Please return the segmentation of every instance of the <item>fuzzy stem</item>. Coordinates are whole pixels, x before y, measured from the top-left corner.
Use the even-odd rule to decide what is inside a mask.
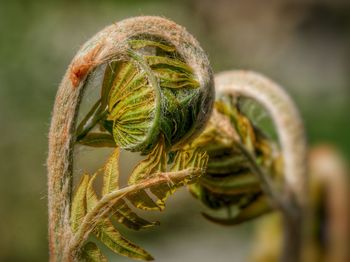
[[[290,97],[276,84],[259,74],[245,71],[232,71],[219,74],[215,79],[216,88],[219,94],[230,94],[234,96],[238,95],[251,98],[264,106],[270,114],[276,127],[284,160],[284,185],[283,196],[272,196],[276,198],[282,197],[284,204],[289,208],[284,208],[280,209],[284,219],[285,237],[284,248],[282,256],[282,261],[300,261],[301,257],[303,226],[303,211],[307,202],[306,183],[306,172],[307,152],[304,129],[299,113]],[[266,183],[266,178],[260,177],[262,183],[267,194],[274,192],[274,188],[265,188],[271,186]],[[261,175],[266,177],[266,174]]]
[[[49,148],[47,164],[48,172],[48,192],[49,238],[50,261],[64,261],[72,259],[66,253],[68,243],[74,238],[69,225],[72,191],[73,171],[73,151],[75,142],[76,124],[80,103],[85,86],[85,80],[89,73],[100,65],[112,60],[124,59],[128,57],[128,47],[127,40],[134,36],[145,35],[159,37],[173,45],[186,62],[193,70],[200,84],[201,88],[211,90],[213,83],[212,74],[207,57],[197,42],[184,28],[169,20],[158,17],[137,17],[124,20],[109,26],[98,33],[83,45],[72,61],[58,89],[53,111],[49,135]],[[208,112],[196,120],[199,132],[209,118],[211,107],[208,107]],[[208,91],[203,102],[209,101],[214,94]]]

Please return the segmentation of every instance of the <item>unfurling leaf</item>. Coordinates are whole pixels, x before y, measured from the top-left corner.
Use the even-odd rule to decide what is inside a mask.
[[[81,255],[82,259],[86,262],[106,262],[108,261],[106,257],[102,254],[101,250],[98,248],[96,244],[92,242],[89,242],[85,244],[82,249],[82,253]]]
[[[85,174],[86,175],[83,175],[75,193],[72,203],[71,212],[70,222],[71,226],[73,232],[76,232],[84,217],[86,213],[86,192],[89,181],[89,175]]]
[[[100,241],[114,252],[131,258],[143,260],[153,260],[152,256],[144,250],[136,245],[125,239],[118,231],[111,222],[108,217],[101,217],[93,231],[94,234]],[[93,188],[93,183],[98,173],[96,173],[90,180],[86,191],[87,209],[88,212],[92,210],[96,206],[98,202],[98,198]]]

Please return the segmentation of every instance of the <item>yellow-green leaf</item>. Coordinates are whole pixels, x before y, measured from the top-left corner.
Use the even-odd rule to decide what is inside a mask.
[[[78,143],[86,146],[95,147],[116,147],[116,144],[113,138],[114,137],[107,133],[88,133],[85,137],[79,140]]]
[[[166,172],[166,153],[164,149],[164,140],[162,137],[158,143],[147,157],[136,166],[130,175],[128,183],[129,185],[136,184],[149,177],[161,172]],[[128,198],[135,207],[145,210],[161,210],[164,208],[158,205],[144,190],[141,190],[136,193],[128,195]]]
[[[116,218],[118,222],[129,228],[134,230],[138,230],[150,227],[159,224],[159,222],[150,222],[140,217],[134,212],[132,210],[123,199],[120,199],[115,205],[113,211],[115,211],[114,217]]]
[[[76,232],[84,217],[86,213],[86,201],[85,203],[86,196],[86,192],[89,180],[89,175],[85,174],[86,175],[83,175],[75,193],[72,203],[71,212],[70,222],[71,226],[73,232]]]
[[[188,151],[182,150],[184,151],[179,151],[175,157],[173,166],[171,171],[180,171],[184,169],[189,169],[189,172],[193,172],[189,176],[181,180],[177,180],[177,181],[173,179],[161,184],[154,186],[150,187],[150,190],[158,199],[156,203],[161,207],[164,208],[166,199],[172,194],[179,188],[187,184],[192,181],[194,177],[200,176],[205,170],[207,164],[208,158],[207,154],[198,150],[186,150]]]
[[[163,139],[160,139],[159,143],[155,146],[151,153],[135,167],[131,174],[129,178],[128,184],[131,185],[135,184],[144,179],[148,178],[152,175],[154,175],[161,172],[165,172],[166,170],[166,153],[164,149],[164,144]]]
[[[143,260],[153,260],[152,256],[144,250],[136,245],[125,239],[118,231],[107,217],[101,217],[93,231],[94,234],[100,241],[114,252],[131,258]],[[93,183],[95,179],[98,174],[96,173],[90,180],[86,192],[87,206],[87,210],[91,211],[98,202],[98,198],[93,188]]]
[[[86,204],[87,212],[91,211],[96,205],[98,201],[98,198],[94,189],[93,188],[93,184],[98,174],[99,173],[95,173],[92,177],[88,183],[86,191]]]
[[[189,73],[184,73],[177,71],[172,68],[155,68],[153,72],[154,72],[157,77],[159,78],[161,87],[174,88],[185,88],[183,87],[192,88],[197,88],[200,86],[199,82],[194,79],[194,75]]]
[[[137,259],[144,260],[148,261],[153,260],[153,257],[147,252],[143,249],[127,240],[118,232],[110,221],[107,219],[97,225],[94,231],[95,236],[105,245],[114,252],[127,257]]]
[[[179,150],[176,154],[173,164],[170,170],[173,172],[183,170],[181,169],[193,168],[194,170],[198,169],[204,172],[207,166],[208,160],[208,155],[204,152],[199,149],[195,149],[189,148],[190,149]]]
[[[104,167],[103,186],[102,191],[102,195],[105,195],[111,192],[111,191],[119,189],[119,159],[120,151],[117,147],[109,158]]]
[[[161,66],[165,66],[168,67],[170,66],[182,72],[188,73],[192,73],[193,71],[191,67],[189,67],[186,63],[179,61],[181,60],[173,59],[168,57],[156,56],[145,56],[145,58],[150,67],[153,68]]]
[[[101,250],[98,248],[96,244],[92,242],[89,242],[85,244],[82,249],[82,259],[86,262],[106,262],[108,261],[106,257],[102,254]]]
[[[160,211],[164,208],[160,206],[143,190],[141,190],[139,191],[128,195],[127,198],[135,207],[144,210],[158,210]]]

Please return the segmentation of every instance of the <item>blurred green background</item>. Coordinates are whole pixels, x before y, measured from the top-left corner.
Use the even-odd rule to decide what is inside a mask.
[[[215,72],[231,69],[246,69],[258,71],[269,76],[288,90],[298,105],[305,120],[309,142],[313,144],[326,141],[335,145],[350,159],[350,61],[350,1],[331,0],[316,1],[275,0],[265,1],[193,0],[163,1],[159,0],[145,1],[88,1],[0,0],[0,170],[1,174],[0,191],[0,261],[44,261],[48,260],[47,241],[47,213],[46,172],[47,138],[51,111],[57,87],[71,59],[81,44],[106,25],[130,16],[143,15],[158,15],[167,17],[186,27],[197,38],[208,53]],[[129,237],[152,253],[160,261],[234,261],[245,261],[249,256],[249,249],[252,243],[252,223],[233,228],[220,227],[205,221],[199,213],[204,208],[188,195],[185,189],[180,191],[170,201],[164,214],[155,215],[162,223],[160,227],[140,233],[125,232]],[[115,261],[130,261],[118,256],[112,256]]]

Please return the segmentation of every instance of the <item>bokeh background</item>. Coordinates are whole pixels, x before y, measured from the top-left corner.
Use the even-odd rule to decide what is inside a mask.
[[[193,0],[166,1],[162,0],[90,1],[0,0],[0,171],[1,175],[0,190],[0,261],[48,261],[47,240],[47,210],[46,175],[47,137],[51,111],[57,87],[71,59],[81,44],[106,25],[130,16],[143,15],[158,15],[167,17],[186,27],[200,42],[208,54],[215,72],[231,69],[246,69],[258,71],[270,77],[285,87],[296,101],[304,118],[310,144],[327,141],[337,146],[346,159],[350,160],[350,2],[337,0],[271,0],[267,1]],[[252,244],[254,222],[232,228],[220,227],[204,220],[199,213],[205,208],[193,199],[184,189],[169,200],[167,211],[153,216],[162,222],[160,227],[140,233],[124,232],[133,240],[148,250],[160,261],[248,261]],[[113,256],[113,261],[130,261],[118,256]],[[97,168],[98,162],[91,161],[89,169]],[[126,170],[130,164],[126,157],[124,163]]]

